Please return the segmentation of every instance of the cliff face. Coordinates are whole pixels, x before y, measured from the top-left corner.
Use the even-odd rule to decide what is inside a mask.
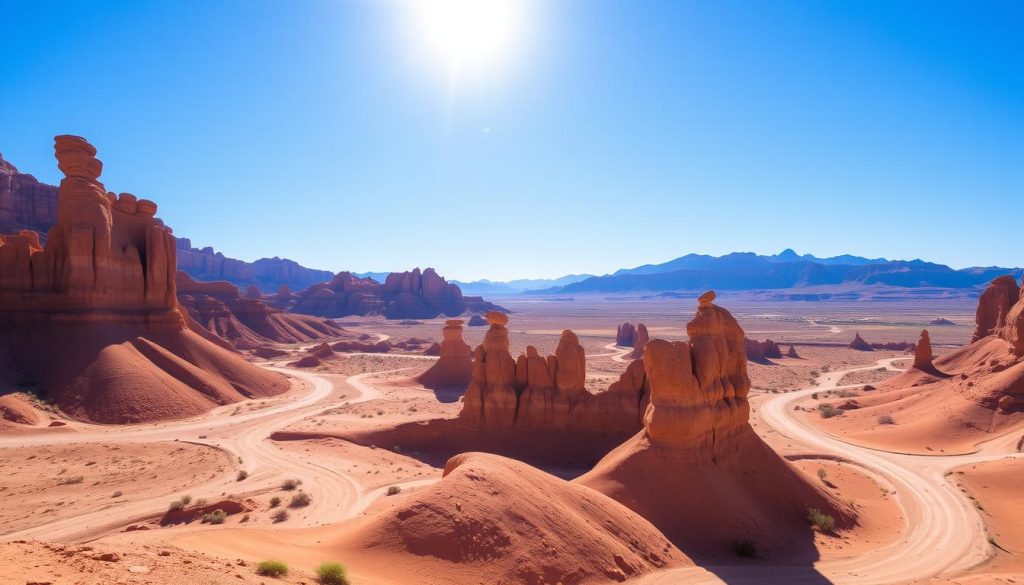
[[[316,285],[293,295],[291,310],[298,313],[328,317],[379,314],[391,319],[430,319],[442,315],[453,317],[461,315],[467,311],[482,312],[498,308],[478,297],[464,297],[457,285],[448,282],[431,268],[421,271],[417,268],[409,272],[391,273],[382,284],[368,278],[359,278],[349,272],[340,272],[330,282]]]
[[[12,164],[4,160],[0,154],[0,233],[15,233],[22,229],[26,229],[44,233],[55,223],[57,211],[57,187],[40,183],[32,175],[20,173]]]
[[[176,244],[178,259],[178,269],[199,281],[227,281],[239,287],[254,286],[266,293],[277,292],[283,285],[292,290],[298,290],[329,281],[334,276],[331,272],[307,268],[291,260],[276,257],[260,259],[251,263],[227,257],[209,246],[201,249],[192,247],[191,241],[186,238],[178,238]]]
[[[68,414],[95,421],[116,423],[175,418],[197,414],[221,404],[281,392],[289,386],[284,378],[251,365],[236,355],[186,330],[186,322],[178,307],[174,277],[175,247],[171,230],[155,217],[156,203],[127,194],[108,193],[98,179],[103,168],[94,147],[80,137],[59,136],[54,140],[59,169],[65,174],[57,195],[56,220],[43,247],[36,232],[23,230],[17,235],[0,237],[0,374],[15,385],[35,385]]]

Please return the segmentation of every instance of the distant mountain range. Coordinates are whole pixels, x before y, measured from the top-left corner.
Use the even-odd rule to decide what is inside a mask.
[[[882,286],[911,288],[970,289],[982,287],[999,275],[1012,274],[1019,279],[1024,270],[1017,268],[981,267],[956,270],[944,265],[917,260],[909,261],[865,258],[847,255],[821,259],[808,254],[800,255],[788,249],[776,255],[766,256],[750,253],[733,253],[719,257],[691,254],[663,263],[619,270],[609,275],[593,277],[532,292],[549,294],[656,292],[716,290],[731,291],[791,289],[817,287],[859,287]]]

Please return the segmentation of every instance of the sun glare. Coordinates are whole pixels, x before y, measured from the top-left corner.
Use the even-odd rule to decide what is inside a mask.
[[[525,0],[417,0],[418,19],[425,40],[431,49],[450,66],[462,69],[492,65],[499,60],[508,57],[520,35],[524,13]]]

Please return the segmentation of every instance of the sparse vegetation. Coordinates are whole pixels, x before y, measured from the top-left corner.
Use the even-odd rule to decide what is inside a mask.
[[[191,501],[191,496],[186,495],[170,503],[168,510],[171,512],[183,510]]]
[[[298,508],[308,506],[311,502],[311,497],[308,493],[300,491],[293,496],[289,505],[289,507],[294,508]]]
[[[822,467],[820,467],[817,472],[817,474],[819,478],[823,483],[827,483],[828,482],[826,470]]]
[[[58,485],[70,485],[82,483],[84,480],[84,476],[75,476],[71,477],[67,477],[59,480]]]
[[[821,533],[830,533],[834,531],[835,525],[834,518],[830,515],[822,512],[816,508],[809,508],[807,518],[814,528],[818,529]]]
[[[282,509],[272,515],[273,522],[277,523],[286,521],[289,517],[287,510]]]
[[[203,515],[202,520],[203,523],[216,524],[223,524],[225,520],[227,515],[225,511],[221,509],[217,509],[212,512]]]
[[[283,562],[275,560],[267,560],[261,562],[257,565],[256,572],[258,575],[272,577],[281,577],[287,575],[289,571],[288,565]]]
[[[280,505],[281,501],[280,497],[275,496],[270,499],[269,503],[271,508],[274,508]]]
[[[324,562],[317,567],[316,571],[318,583],[322,585],[350,585],[345,566],[340,563],[332,562]]]
[[[818,405],[818,408],[820,416],[827,419],[830,418],[843,415],[844,411],[840,409],[836,408],[830,403],[823,403]]]
[[[390,496],[396,495],[401,492],[401,487],[399,486],[390,486],[387,491],[387,495]]]
[[[889,415],[883,415],[878,418],[878,424],[891,425],[895,424],[894,418]]]
[[[243,469],[244,470],[239,470],[237,474],[237,481],[242,481],[248,478],[248,473],[247,471]]]
[[[124,493],[120,490],[116,490],[111,496],[113,498],[117,498],[122,496],[123,494]]]
[[[285,491],[292,491],[296,489],[300,484],[301,486],[301,481],[294,479],[289,479],[282,482],[281,489]]]
[[[734,550],[737,555],[744,558],[755,558],[757,554],[756,542],[749,539],[741,539],[734,542]]]

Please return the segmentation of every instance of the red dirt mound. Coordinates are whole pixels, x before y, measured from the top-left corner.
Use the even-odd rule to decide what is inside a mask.
[[[520,462],[489,454],[466,453],[448,460],[442,481],[412,495],[395,507],[381,511],[358,523],[339,544],[356,552],[373,556],[396,582],[433,583],[439,575],[452,582],[547,584],[620,581],[670,565],[688,564],[688,560],[650,523],[611,499],[582,486],[571,484]]]
[[[43,419],[35,408],[21,395],[14,393],[0,396],[0,423],[7,422],[22,425],[38,425]]]

